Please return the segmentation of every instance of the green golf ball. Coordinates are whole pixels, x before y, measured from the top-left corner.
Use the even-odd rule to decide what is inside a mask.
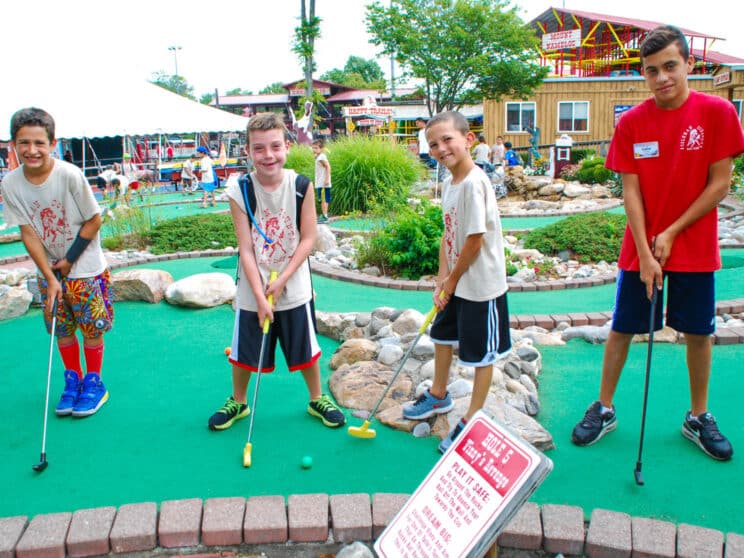
[[[304,456],[302,459],[301,464],[302,468],[307,469],[311,468],[313,463],[312,457],[308,456]]]

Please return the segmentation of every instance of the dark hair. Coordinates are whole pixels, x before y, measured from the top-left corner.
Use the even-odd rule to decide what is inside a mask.
[[[317,145],[322,149],[323,149],[325,144],[324,140],[320,138],[317,138],[312,141],[312,145]]]
[[[508,141],[506,142],[504,142],[504,147],[510,149],[512,148],[512,143]]]
[[[55,122],[51,115],[42,109],[31,107],[19,110],[12,115],[10,124],[11,138],[14,142],[19,130],[25,126],[37,126],[45,128],[48,138],[51,143],[55,138]]]
[[[251,117],[247,125],[246,136],[246,145],[249,145],[250,141],[250,133],[256,131],[281,130],[285,139],[288,137],[287,129],[281,116],[273,112],[261,112]]]
[[[689,56],[689,47],[685,36],[679,28],[669,25],[654,28],[643,41],[640,47],[640,55],[641,59],[656,53],[665,48],[671,44],[676,43],[683,58],[687,59]]]
[[[451,121],[455,129],[459,131],[464,135],[468,134],[470,130],[468,121],[460,112],[454,111],[444,111],[433,116],[427,123],[425,129],[427,130],[433,126],[433,125],[447,121]]]

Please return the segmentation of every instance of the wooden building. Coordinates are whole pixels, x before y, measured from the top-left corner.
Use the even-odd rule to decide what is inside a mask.
[[[651,96],[641,75],[639,47],[646,34],[661,23],[564,9],[550,8],[529,23],[541,40],[540,59],[542,64],[551,68],[552,73],[528,99],[484,100],[484,130],[488,142],[492,144],[499,134],[516,147],[527,147],[533,135],[529,130],[539,129],[539,145],[551,145],[563,134],[569,135],[575,143],[597,143],[609,141],[620,114]],[[696,61],[695,71],[689,78],[691,88],[727,98],[736,105],[741,119],[744,94],[744,59],[715,52],[710,48],[717,38],[683,28]]]

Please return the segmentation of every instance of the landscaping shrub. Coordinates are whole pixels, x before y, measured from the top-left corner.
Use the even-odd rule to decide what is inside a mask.
[[[581,149],[577,148],[571,150],[571,164],[579,164],[582,160],[590,157],[596,154],[596,150],[592,149]]]
[[[626,220],[625,215],[605,212],[598,212],[572,216],[547,226],[530,231],[525,238],[525,247],[539,250],[542,254],[554,256],[563,251],[571,251],[572,257],[583,263],[602,261],[612,262],[617,261],[625,228]]]
[[[386,138],[358,136],[343,138],[327,144],[328,156],[332,171],[332,187],[333,197],[330,206],[331,213],[341,215],[357,211],[367,213],[373,210],[383,213],[393,212],[405,205],[413,185],[424,177],[425,170],[418,160],[404,147],[393,143]]]
[[[560,172],[560,178],[561,178],[567,181],[573,181],[578,180],[578,173],[581,168],[580,164],[570,164],[563,167]]]
[[[732,183],[731,187],[733,192],[737,194],[740,199],[744,199],[744,154],[734,160],[734,168],[732,176]]]
[[[583,183],[590,184],[606,184],[613,176],[613,172],[605,167],[605,159],[602,157],[589,157],[581,161],[581,167],[577,174],[578,180]]]
[[[417,279],[424,275],[437,274],[439,259],[439,248],[443,227],[441,207],[435,206],[424,200],[421,204],[413,208],[405,206],[382,228],[375,231],[357,251],[357,262],[360,267],[375,265],[386,275],[413,279]]]
[[[185,216],[160,222],[152,228],[149,234],[149,242],[151,246],[151,253],[156,254],[211,249],[220,249],[229,246],[237,247],[237,241],[234,231],[231,215],[213,213]]]
[[[315,164],[314,155],[310,146],[296,144],[292,144],[289,151],[285,165],[285,167],[293,170],[308,177],[312,181],[314,181],[314,166]]]
[[[147,238],[152,226],[152,215],[149,207],[144,208],[121,205],[112,210],[107,210],[105,214],[101,232],[103,237],[102,244],[103,248],[114,251],[124,249],[144,249],[147,244]]]

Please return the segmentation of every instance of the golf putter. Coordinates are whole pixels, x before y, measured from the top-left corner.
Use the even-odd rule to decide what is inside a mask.
[[[652,351],[654,333],[655,313],[659,289],[654,284],[650,306],[649,329],[648,344],[646,364],[644,393],[640,433],[638,457],[634,472],[635,480],[636,484],[640,486],[644,485],[644,480],[641,472],[642,464],[642,454],[646,415],[649,386]]]

